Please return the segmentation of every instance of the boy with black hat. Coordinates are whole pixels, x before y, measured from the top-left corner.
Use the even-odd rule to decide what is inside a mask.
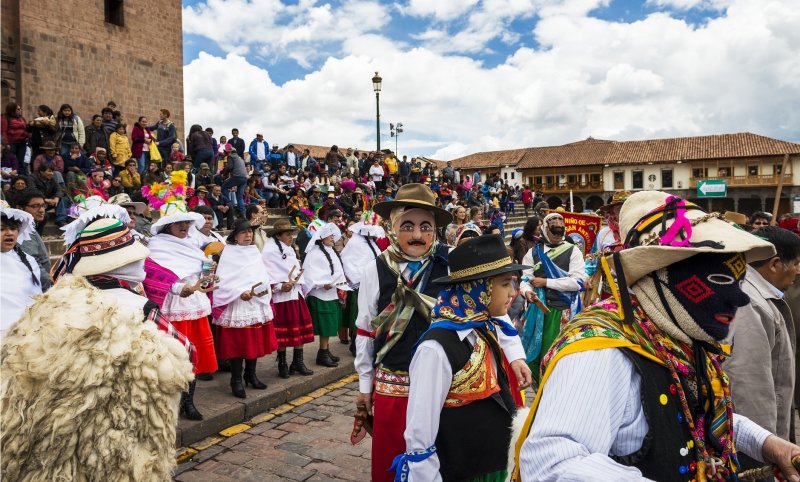
[[[405,434],[406,452],[396,458],[393,467],[399,477],[417,481],[455,480],[462,481],[505,481],[508,451],[511,438],[511,420],[517,406],[513,392],[519,387],[510,385],[497,334],[499,330],[510,336],[516,336],[516,330],[501,317],[505,316],[510,302],[516,294],[512,275],[527,267],[512,262],[501,237],[493,235],[483,235],[466,241],[449,254],[450,275],[433,281],[444,286],[433,309],[433,320],[429,328],[418,341],[410,367],[409,404]]]

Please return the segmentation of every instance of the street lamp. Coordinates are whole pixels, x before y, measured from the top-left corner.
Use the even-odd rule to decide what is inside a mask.
[[[376,129],[377,151],[380,152],[380,123],[379,100],[379,95],[381,88],[382,79],[376,70],[374,78],[372,78],[373,88],[376,95]]]
[[[390,137],[395,137],[395,157],[398,157],[398,139],[400,133],[404,132],[402,123],[398,122],[397,124],[390,123]]]

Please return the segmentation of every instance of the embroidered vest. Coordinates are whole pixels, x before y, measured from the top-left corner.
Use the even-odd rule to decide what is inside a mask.
[[[570,308],[569,307],[568,303],[560,297],[557,291],[549,288],[545,288],[546,298],[546,305],[549,307],[562,310]],[[569,267],[572,250],[575,246],[569,245],[572,247],[557,255],[555,258],[551,258],[554,264],[565,271],[569,271]],[[546,277],[544,268],[541,264],[539,259],[535,251],[532,253],[534,265],[540,265],[534,272],[534,276],[539,277]]]
[[[412,356],[412,346],[428,328],[431,322],[415,312],[399,340],[386,355],[381,362],[382,367],[395,372],[408,372]],[[423,293],[435,299],[438,295],[441,287],[430,281],[438,278],[447,276],[449,272],[447,262],[448,246],[442,244],[435,251],[430,267],[431,273],[426,277],[427,283],[422,289]],[[382,259],[378,256],[377,263],[379,286],[379,294],[377,306],[377,313],[381,313],[390,302],[397,285],[397,276]],[[374,353],[378,353],[386,341],[377,337],[374,341]]]
[[[440,472],[444,481],[465,481],[507,468],[508,446],[511,441],[511,420],[516,407],[508,385],[508,377],[502,367],[502,355],[498,346],[479,337],[474,347],[468,341],[459,339],[457,332],[443,329],[434,329],[425,334],[425,340],[434,340],[442,346],[447,356],[453,375],[453,381],[440,416],[439,430],[436,440],[437,453],[440,461]],[[497,373],[493,369],[493,365],[501,368]]]

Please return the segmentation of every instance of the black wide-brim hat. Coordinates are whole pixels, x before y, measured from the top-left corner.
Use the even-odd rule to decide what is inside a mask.
[[[434,283],[446,285],[459,283],[493,277],[504,273],[521,271],[532,267],[514,263],[507,250],[503,240],[499,235],[482,235],[467,240],[449,253],[448,257],[450,276],[434,279]]]
[[[248,230],[254,230],[255,228],[247,219],[241,219],[236,221],[232,230],[227,237],[227,241],[230,243],[234,242],[235,236],[240,232]]]
[[[452,222],[452,214],[446,210],[436,206],[434,193],[429,187],[418,183],[408,183],[399,188],[395,197],[392,201],[388,201],[380,202],[374,205],[373,210],[385,219],[390,219],[390,215],[392,210],[397,207],[404,207],[424,209],[432,213],[435,218],[435,222],[438,227],[446,226]]]

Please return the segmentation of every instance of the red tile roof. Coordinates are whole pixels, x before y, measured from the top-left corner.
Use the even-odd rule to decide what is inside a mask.
[[[559,146],[539,147],[488,152],[472,154],[452,161],[454,166],[464,168],[499,167],[503,165],[515,165],[521,169],[549,167],[600,165],[610,164],[617,165],[647,163],[662,163],[680,160],[695,160],[780,155],[787,154],[800,154],[800,144],[767,137],[751,133],[730,134],[635,141],[615,141],[590,138],[580,141]]]

